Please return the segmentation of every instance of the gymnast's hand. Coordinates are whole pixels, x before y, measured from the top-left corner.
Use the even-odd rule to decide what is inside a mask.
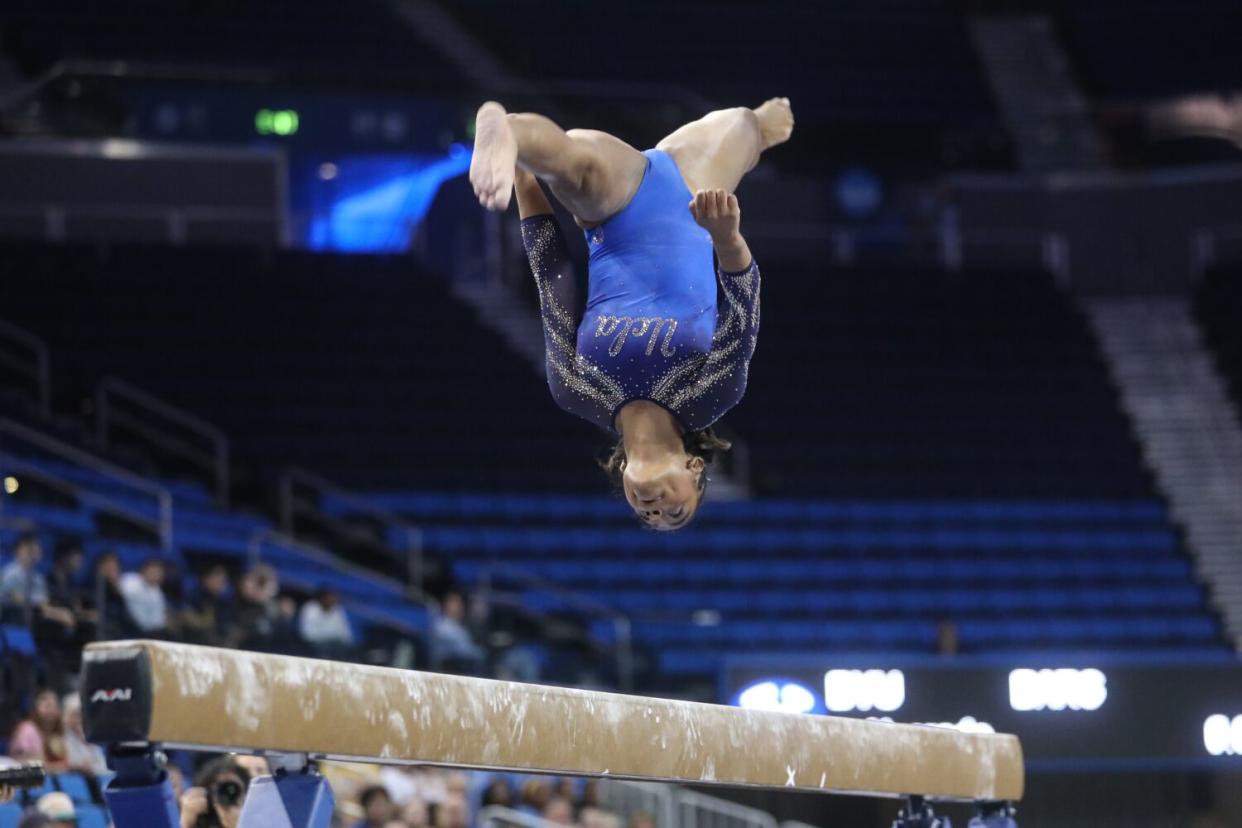
[[[707,230],[711,237],[721,268],[728,272],[740,272],[750,267],[751,257],[749,249],[740,232],[740,207],[736,196],[722,189],[698,190],[688,207],[697,224]]]

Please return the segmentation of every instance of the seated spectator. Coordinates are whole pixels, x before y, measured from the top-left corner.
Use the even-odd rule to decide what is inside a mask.
[[[574,825],[573,806],[570,800],[558,795],[549,799],[543,808],[540,815],[546,821],[560,825]]]
[[[35,809],[29,809],[22,815],[17,824],[17,828],[58,828],[54,822],[46,815]]]
[[[122,575],[120,560],[116,553],[110,551],[102,554],[96,561],[92,603],[95,612],[97,628],[97,636],[102,639],[113,639],[135,637],[140,633],[130,614],[120,587]]]
[[[142,564],[138,572],[127,573],[121,577],[119,586],[130,616],[142,635],[162,637],[168,635],[169,629],[168,608],[163,586],[166,574],[166,564],[159,558],[148,558]]]
[[[552,796],[551,785],[544,779],[538,779],[533,778],[527,780],[523,783],[517,809],[521,811],[532,815],[539,816]]]
[[[42,547],[38,536],[30,531],[18,536],[14,546],[14,560],[0,571],[0,605],[3,609],[4,621],[11,623],[29,623],[34,621],[34,612],[47,604],[48,594],[46,579],[37,567],[42,557]]]
[[[620,817],[608,811],[592,806],[582,807],[579,816],[579,825],[583,828],[622,828]]]
[[[35,809],[38,813],[45,815],[58,828],[64,828],[64,826],[75,826],[77,818],[73,801],[67,794],[59,792],[50,792],[40,797],[36,802]]]
[[[474,641],[465,624],[466,604],[462,594],[455,592],[450,592],[445,595],[438,615],[433,623],[431,649],[432,663],[438,669],[471,673],[481,673],[485,660],[485,652]]]
[[[294,597],[282,593],[274,600],[275,612],[272,621],[272,634],[269,648],[271,652],[295,655],[304,655],[307,651],[307,647],[298,630],[298,606]]]
[[[270,648],[274,630],[274,621],[277,614],[275,598],[279,590],[279,584],[275,571],[269,566],[260,564],[247,571],[239,581],[237,598],[227,639],[227,646],[266,651]]]
[[[301,637],[316,655],[329,658],[345,658],[355,644],[351,626],[336,590],[327,587],[320,590],[317,596],[303,604],[298,619],[298,626]]]
[[[631,815],[627,828],[656,828],[656,822],[654,816],[648,812],[640,811]]]
[[[58,772],[67,769],[66,745],[59,696],[53,689],[43,689],[36,693],[30,717],[17,723],[10,740],[9,753],[17,761],[41,761],[49,771]]]
[[[68,689],[79,668],[81,647],[87,642],[79,625],[79,615],[82,610],[81,599],[74,577],[81,564],[81,547],[74,542],[57,544],[50,585],[44,580],[41,595],[32,595],[30,602],[24,605],[32,611],[29,618],[31,630],[44,664],[48,684],[58,690]],[[29,551],[26,560],[33,556],[36,560],[43,555],[37,538],[27,534],[25,544]],[[42,580],[42,575],[34,569],[33,574]]]
[[[471,828],[471,817],[468,799],[462,794],[455,793],[448,796],[439,805],[436,814],[435,828]]]
[[[372,785],[362,789],[359,795],[359,803],[363,810],[364,819],[356,824],[353,828],[383,828],[395,816],[395,807],[386,789],[379,785]]]
[[[429,828],[429,809],[427,803],[420,798],[415,797],[407,801],[400,809],[400,821],[408,828]]]
[[[195,786],[187,789],[180,799],[181,817],[181,828],[237,828],[241,811],[248,789],[250,778],[246,771],[228,756],[222,756],[211,761],[201,769],[195,779]]]
[[[80,697],[76,692],[64,696],[62,720],[66,749],[66,759],[69,769],[97,777],[106,773],[108,769],[105,757],[100,747],[87,741],[84,735]]]
[[[272,773],[268,760],[263,756],[251,754],[229,754],[234,762],[248,772],[251,781],[261,776],[270,776]]]
[[[496,777],[485,788],[482,794],[481,803],[483,807],[495,806],[512,807],[513,803],[513,791],[507,779],[503,777]]]
[[[72,610],[75,614],[80,615],[85,612],[83,589],[80,581],[85,561],[85,554],[80,540],[76,538],[63,538],[56,543],[53,554],[53,567],[48,580],[49,602]]]
[[[228,570],[221,564],[213,564],[199,576],[197,589],[179,616],[179,629],[184,640],[194,643],[216,646],[223,644],[229,627],[232,604],[229,588]]]

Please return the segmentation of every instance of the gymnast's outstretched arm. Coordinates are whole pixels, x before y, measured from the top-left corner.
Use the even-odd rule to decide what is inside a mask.
[[[582,362],[577,355],[576,344],[577,330],[582,312],[578,299],[576,273],[558,222],[538,180],[529,172],[518,168],[515,177],[515,188],[521,220],[522,237],[538,292],[545,345],[545,369],[548,384],[553,397],[562,408],[608,428],[611,424],[612,407],[620,401],[607,379]]]
[[[718,264],[717,275],[724,301],[720,303],[711,349],[693,381],[681,394],[681,414],[692,429],[705,428],[743,398],[747,384],[749,364],[756,348],[760,313],[760,273],[747,244],[740,231],[740,208],[736,196],[723,189],[698,190],[689,206],[697,223],[708,231],[712,238]]]

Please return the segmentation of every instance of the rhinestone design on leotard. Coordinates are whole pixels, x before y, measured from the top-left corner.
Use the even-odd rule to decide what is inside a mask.
[[[722,297],[709,352],[686,352],[681,360],[676,342],[678,319],[669,317],[600,316],[590,328],[591,337],[612,337],[605,356],[615,359],[588,358],[577,350],[579,315],[575,276],[559,226],[552,216],[538,216],[522,221],[522,236],[539,294],[545,339],[546,376],[554,398],[560,407],[611,430],[616,410],[633,399],[650,399],[669,409],[688,430],[699,430],[712,424],[740,400],[746,385],[749,363],[756,347],[760,313],[760,273],[755,263],[741,273],[716,272]],[[624,358],[623,349],[627,340],[646,341],[638,357]],[[642,364],[651,356],[663,357],[658,368]]]

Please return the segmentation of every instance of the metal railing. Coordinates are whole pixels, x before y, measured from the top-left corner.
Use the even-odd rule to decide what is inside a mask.
[[[228,437],[218,427],[131,384],[109,375],[100,381],[96,390],[96,435],[104,449],[110,446],[118,429],[140,438],[149,447],[189,463],[205,472],[213,482],[217,504],[223,508],[228,507],[230,482],[230,451]],[[172,425],[180,434],[169,429]]]
[[[345,519],[323,511],[321,502],[312,508],[297,497],[299,489],[310,490],[319,501],[326,498],[347,507],[351,514],[367,516],[379,522],[389,530],[395,530],[403,542],[403,548],[397,551],[404,552],[408,592],[414,598],[424,597],[424,558],[422,530],[402,517],[375,505],[366,498],[305,470],[293,468],[282,473],[278,486],[280,526],[287,535],[294,536],[297,516],[302,513],[328,523],[341,523]],[[382,547],[389,548],[388,535],[378,541]]]
[[[778,823],[774,816],[765,811],[701,793],[677,785],[610,779],[601,779],[598,788],[601,805],[628,818],[640,813],[646,813],[654,819],[658,828],[778,828]],[[783,822],[779,828],[814,828],[801,822]]]
[[[678,787],[668,784],[610,779],[600,779],[597,789],[601,805],[611,811],[621,814],[628,819],[641,812],[652,817],[657,828],[673,828],[677,823],[677,806],[675,797]]]
[[[680,828],[778,828],[776,819],[770,814],[764,811],[685,789],[678,789],[676,793],[677,807],[677,820],[676,825]]]
[[[28,475],[38,477],[43,483],[71,494],[93,508],[112,513],[138,525],[150,528],[158,538],[161,549],[168,553],[172,548],[173,501],[168,489],[57,439],[8,419],[0,419],[0,456],[7,467]],[[113,482],[153,498],[157,517],[152,518],[108,496],[36,467],[28,461],[10,454],[14,445],[25,445],[83,469],[105,477]]]
[[[0,350],[0,363],[7,366],[17,373],[27,375],[33,381],[40,413],[45,417],[50,416],[50,361],[48,347],[42,339],[26,330],[6,321],[0,320],[0,342],[6,342],[28,351],[28,360],[6,350]]]
[[[497,581],[507,581],[518,584],[524,592],[537,592],[550,596],[570,610],[607,621],[613,628],[615,640],[612,646],[620,690],[628,692],[633,689],[633,674],[634,670],[631,620],[626,615],[589,597],[551,583],[518,568],[503,564],[493,563],[483,568],[479,574],[478,595],[484,606],[490,607],[498,594]]]
[[[563,826],[538,816],[502,806],[493,806],[483,807],[478,813],[476,824],[480,826],[497,826],[501,828],[507,828],[511,826],[515,828],[563,828]]]

